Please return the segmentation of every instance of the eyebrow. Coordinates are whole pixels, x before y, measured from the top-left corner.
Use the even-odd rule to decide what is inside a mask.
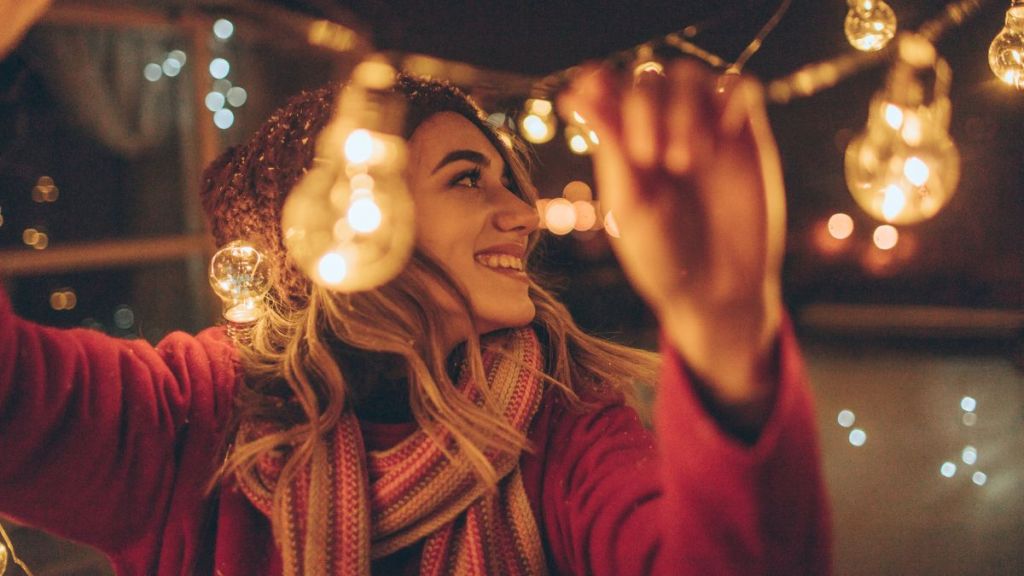
[[[485,167],[489,167],[491,163],[490,159],[483,154],[474,150],[464,149],[459,149],[451,152],[444,156],[441,160],[435,167],[431,173],[432,174],[437,172],[447,165],[454,162],[463,160],[472,162]]]

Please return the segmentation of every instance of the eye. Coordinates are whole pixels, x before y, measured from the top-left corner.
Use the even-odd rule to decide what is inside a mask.
[[[474,169],[462,172],[456,175],[451,182],[451,186],[458,186],[470,188],[480,188],[481,172],[479,168],[474,168]]]

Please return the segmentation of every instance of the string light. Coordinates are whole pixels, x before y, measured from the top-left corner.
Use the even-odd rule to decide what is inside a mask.
[[[959,154],[948,133],[950,106],[948,97],[949,67],[936,53],[934,47],[924,38],[914,35],[900,35],[898,57],[888,77],[886,85],[872,100],[866,131],[855,137],[846,149],[845,169],[848,188],[859,205],[872,216],[884,222],[906,224],[915,223],[933,217],[952,197],[959,179]],[[926,87],[921,77],[933,73],[935,78],[931,90]],[[931,100],[925,98],[930,91]]]
[[[844,24],[844,30],[849,43],[858,50],[866,52],[877,51],[883,48],[894,37],[897,27],[896,15],[888,4],[881,0],[848,0],[849,9]]]
[[[28,576],[33,576],[32,572],[28,567],[18,556],[8,534],[2,523],[0,523],[0,537],[2,537],[2,541],[0,541],[0,576],[6,573],[9,562],[12,561]]]
[[[334,117],[317,142],[317,161],[295,188],[284,205],[282,217],[285,245],[300,268],[315,282],[331,289],[348,292],[369,289],[388,281],[400,272],[407,262],[413,247],[414,211],[403,173],[406,162],[406,144],[401,135],[406,105],[403,97],[390,91],[397,75],[393,66],[381,56],[370,56],[356,67],[348,84],[341,92]]]
[[[1024,0],[1013,0],[1010,7],[1006,13],[1004,26],[991,43],[988,56],[989,64],[992,71],[1003,82],[1019,90],[1024,90]]]
[[[550,100],[542,99],[528,99],[524,105],[524,113],[519,122],[520,132],[524,139],[532,143],[541,144],[550,141],[554,136],[556,128],[553,106]]]
[[[239,239],[226,245],[215,253],[211,260],[208,274],[210,283],[213,289],[223,302],[223,317],[230,322],[236,324],[247,324],[255,321],[265,312],[264,299],[270,287],[269,267],[263,255],[252,245]]]

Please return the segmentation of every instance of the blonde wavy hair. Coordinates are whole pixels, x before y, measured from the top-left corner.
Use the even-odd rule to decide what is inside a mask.
[[[247,340],[238,344],[244,378],[237,393],[236,409],[228,426],[224,460],[211,483],[211,488],[228,475],[250,473],[262,456],[284,450],[290,454],[279,479],[273,505],[275,527],[284,510],[279,496],[346,410],[356,409],[377,387],[398,384],[400,396],[407,396],[411,414],[419,426],[435,440],[447,433],[458,447],[447,454],[454,462],[467,466],[492,488],[500,480],[485,453],[491,451],[515,454],[531,450],[527,438],[502,417],[483,387],[484,405],[476,405],[456,389],[457,365],[477,381],[485,381],[481,337],[473,336],[451,353],[443,348],[442,332],[453,312],[428,296],[443,291],[455,301],[472,327],[477,325],[467,292],[440,263],[418,250],[406,268],[395,280],[373,290],[349,294],[334,292],[296,280],[286,258],[277,260],[277,275],[268,313],[255,324]],[[246,229],[238,198],[276,210],[302,170],[287,174],[281,167],[303,168],[311,162],[312,137],[323,125],[334,91],[301,96],[273,116],[268,124],[245,146],[230,151],[208,170],[203,200],[220,245],[238,237],[230,225]],[[564,306],[530,274],[529,295],[537,310],[532,324],[546,353],[543,377],[552,394],[560,394],[571,409],[585,410],[604,400],[633,399],[633,387],[654,382],[657,368],[657,355],[590,336],[578,327]],[[539,196],[530,182],[528,157],[510,134],[486,122],[480,109],[462,92],[448,84],[405,77],[398,88],[411,100],[407,136],[428,116],[444,110],[459,112],[480,128],[506,160],[516,193],[532,206]],[[274,432],[252,440],[242,440],[237,433],[244,422],[268,423]],[[279,220],[267,220],[257,207],[257,222],[273,236],[279,251]],[[534,255],[539,233],[533,233],[527,251]],[[292,155],[281,151],[289,146],[295,147]]]

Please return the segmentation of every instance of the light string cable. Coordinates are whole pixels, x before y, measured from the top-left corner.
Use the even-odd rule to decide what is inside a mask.
[[[2,523],[0,523],[0,535],[2,535],[3,541],[0,552],[0,576],[6,573],[8,554],[10,555],[10,559],[28,576],[33,576],[32,572],[24,562],[20,559],[16,553],[13,545]]]
[[[876,52],[855,52],[842,54],[834,58],[807,65],[788,75],[767,82],[767,97],[770,102],[776,104],[784,104],[796,99],[812,96],[823,90],[830,88],[861,71],[890,60],[894,51],[893,43]],[[918,27],[917,34],[932,43],[936,42],[948,31],[961,25],[985,4],[995,0],[960,0],[950,3],[937,15]]]

